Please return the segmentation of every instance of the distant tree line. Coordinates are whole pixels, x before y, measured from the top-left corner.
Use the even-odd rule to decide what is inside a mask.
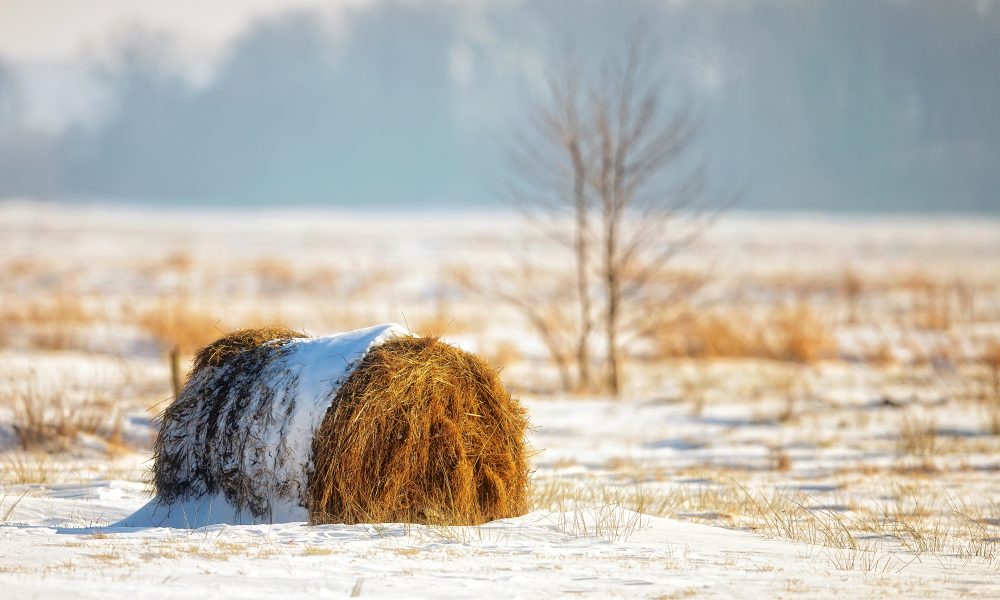
[[[110,101],[102,117],[55,132],[35,132],[24,125],[27,103],[12,69],[0,67],[0,195],[118,198],[168,202],[396,204],[489,202],[502,179],[501,139],[525,101],[546,86],[540,59],[573,39],[581,61],[592,64],[638,20],[646,24],[673,90],[695,91],[711,117],[701,134],[720,170],[753,184],[744,207],[897,210],[904,209],[999,210],[1000,124],[996,49],[1000,41],[1000,9],[992,2],[920,2],[820,0],[816,2],[703,2],[538,0],[528,3],[476,3],[472,6],[386,0],[354,9],[334,34],[317,11],[290,12],[256,22],[234,41],[206,81],[194,83],[176,64],[174,41],[168,36],[138,29],[114,42],[114,51],[94,66]]]

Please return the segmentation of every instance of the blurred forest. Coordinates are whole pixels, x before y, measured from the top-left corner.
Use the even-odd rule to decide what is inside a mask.
[[[707,127],[702,141],[718,172],[751,189],[743,208],[915,210],[997,210],[1000,154],[1000,72],[996,50],[1000,39],[1000,11],[990,2],[825,1],[794,3],[538,1],[526,4],[482,3],[467,6],[387,0],[351,9],[340,27],[332,27],[321,11],[299,10],[256,21],[230,45],[206,78],[193,77],[172,34],[138,27],[113,34],[108,50],[84,58],[85,73],[73,73],[99,91],[93,112],[56,130],[34,128],[25,116],[32,105],[32,67],[0,58],[0,195],[218,204],[326,203],[344,206],[496,203],[495,185],[510,124],[520,121],[522,107],[544,87],[544,60],[570,46],[585,60],[596,61],[638,21],[646,25],[658,48],[657,60],[674,88],[705,111]],[[79,94],[66,88],[66,103]]]

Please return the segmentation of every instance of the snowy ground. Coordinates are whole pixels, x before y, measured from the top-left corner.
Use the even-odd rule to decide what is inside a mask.
[[[715,307],[762,311],[788,297],[805,298],[824,316],[839,345],[835,355],[808,363],[740,357],[640,357],[629,364],[630,388],[622,400],[542,393],[553,381],[542,352],[516,314],[443,284],[451,267],[500,265],[517,238],[514,218],[494,216],[181,213],[0,202],[0,539],[0,597],[72,597],[499,596],[681,597],[704,596],[1000,597],[1000,409],[990,395],[990,373],[975,358],[989,340],[1000,337],[1000,223],[986,219],[761,217],[735,216],[723,221],[697,250],[677,259],[685,269],[713,268]],[[197,530],[113,528],[149,499],[145,480],[154,415],[171,392],[161,333],[180,335],[195,315],[222,328],[274,317],[317,334],[402,318],[418,331],[443,318],[447,335],[503,364],[505,381],[522,392],[534,425],[533,511],[524,517],[470,528],[401,526],[213,526]],[[33,416],[52,424],[52,439],[29,451],[20,448],[17,426]],[[840,280],[848,268],[866,282],[850,319]],[[149,322],[181,306],[177,322]],[[941,315],[942,289],[957,308]],[[73,434],[56,431],[66,421]]]
[[[1,581],[7,597],[145,598],[166,596],[215,598],[336,596],[465,598],[470,597],[536,597],[562,595],[598,597],[681,597],[711,595],[730,597],[827,597],[843,592],[855,597],[997,597],[997,572],[950,561],[927,560],[883,569],[879,556],[841,554],[816,546],[764,539],[753,534],[624,512],[615,518],[641,520],[627,540],[612,541],[580,533],[565,520],[592,517],[589,512],[573,515],[538,512],[472,529],[462,528],[442,532],[418,527],[310,526],[299,524],[264,526],[209,527],[191,532],[165,529],[84,531],[50,526],[5,527],[0,547],[4,561]],[[120,511],[129,504],[128,492],[115,488],[91,488],[90,493],[118,492],[106,509]],[[871,567],[845,568],[849,561],[873,561]]]
[[[55,483],[5,486],[5,523],[0,529],[0,582],[9,597],[275,597],[360,594],[365,597],[431,597],[584,595],[589,597],[786,596],[828,597],[840,590],[854,597],[996,597],[1000,592],[998,561],[960,556],[958,547],[936,552],[910,549],[890,535],[859,534],[856,549],[786,540],[764,527],[755,532],[701,506],[656,507],[656,499],[687,499],[715,488],[728,489],[728,475],[759,492],[768,476],[753,476],[754,462],[764,471],[768,457],[760,455],[760,445],[744,435],[726,435],[743,428],[717,424],[724,417],[692,417],[675,404],[545,399],[528,402],[538,428],[532,440],[547,449],[539,455],[536,480],[569,488],[580,482],[609,496],[603,499],[568,496],[522,517],[475,527],[453,528],[393,525],[311,526],[297,523],[266,526],[211,526],[193,530],[161,528],[135,529],[108,527],[144,504],[149,492],[140,481],[142,454],[122,456],[116,464],[119,479],[92,479],[71,469],[60,473],[57,461],[47,466]],[[875,481],[870,490],[816,464],[848,463],[837,449],[820,449],[798,444],[803,466],[777,476],[786,492],[809,490],[809,501],[851,515],[866,498],[884,498],[891,486]],[[953,476],[940,483],[955,494],[980,493],[989,499],[1000,496],[995,475],[988,489]],[[631,512],[628,496],[642,489],[653,512],[674,512],[675,519]],[[982,462],[995,470],[997,455],[994,449]],[[615,464],[623,454],[644,467]],[[704,464],[699,478],[682,474]],[[718,511],[735,506],[720,497]]]

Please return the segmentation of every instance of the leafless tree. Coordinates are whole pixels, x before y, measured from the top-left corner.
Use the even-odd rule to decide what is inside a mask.
[[[598,198],[600,270],[604,310],[602,322],[607,356],[607,389],[617,395],[621,390],[624,349],[632,337],[649,334],[663,319],[669,309],[692,290],[671,280],[665,267],[672,257],[695,241],[711,223],[719,211],[708,209],[705,166],[690,156],[700,125],[687,105],[671,110],[665,106],[664,86],[652,70],[645,38],[638,34],[631,39],[625,57],[611,60],[604,66],[590,94],[588,119],[594,148],[594,163],[588,182]]]
[[[590,340],[595,320],[593,313],[591,259],[592,236],[590,223],[593,201],[588,185],[590,156],[586,155],[589,135],[581,113],[584,98],[580,82],[580,71],[574,56],[567,54],[558,68],[550,69],[546,79],[547,97],[530,112],[527,130],[519,131],[511,150],[513,173],[510,188],[515,203],[538,225],[542,226],[550,236],[571,248],[575,264],[573,288],[576,294],[576,325],[572,343],[576,373],[575,386],[579,391],[592,388]],[[568,222],[572,224],[568,231],[564,225]]]
[[[608,58],[599,68],[584,69],[571,55],[548,70],[546,98],[529,112],[525,128],[517,133],[512,151],[511,193],[532,224],[570,249],[574,265],[572,281],[558,287],[574,290],[575,299],[557,298],[564,303],[560,314],[575,314],[568,335],[552,335],[551,326],[542,322],[540,306],[550,306],[553,298],[522,297],[505,289],[497,298],[521,310],[542,337],[563,374],[564,386],[569,386],[568,362],[576,364],[575,388],[585,390],[605,389],[616,395],[621,391],[625,350],[634,339],[651,336],[668,321],[679,301],[690,296],[701,284],[702,278],[676,277],[668,270],[671,258],[695,241],[711,223],[719,211],[707,208],[707,178],[703,162],[692,156],[700,122],[688,106],[667,107],[665,88],[653,69],[646,37],[638,33],[630,39],[624,56]],[[597,379],[591,371],[597,333],[606,367],[603,377]],[[526,262],[520,276],[530,279],[531,267]]]

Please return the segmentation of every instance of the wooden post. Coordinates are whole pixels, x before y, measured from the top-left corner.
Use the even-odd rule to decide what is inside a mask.
[[[181,386],[180,369],[180,351],[179,346],[175,345],[170,351],[169,357],[171,373],[171,379],[173,391],[173,397],[176,399],[179,395]]]

